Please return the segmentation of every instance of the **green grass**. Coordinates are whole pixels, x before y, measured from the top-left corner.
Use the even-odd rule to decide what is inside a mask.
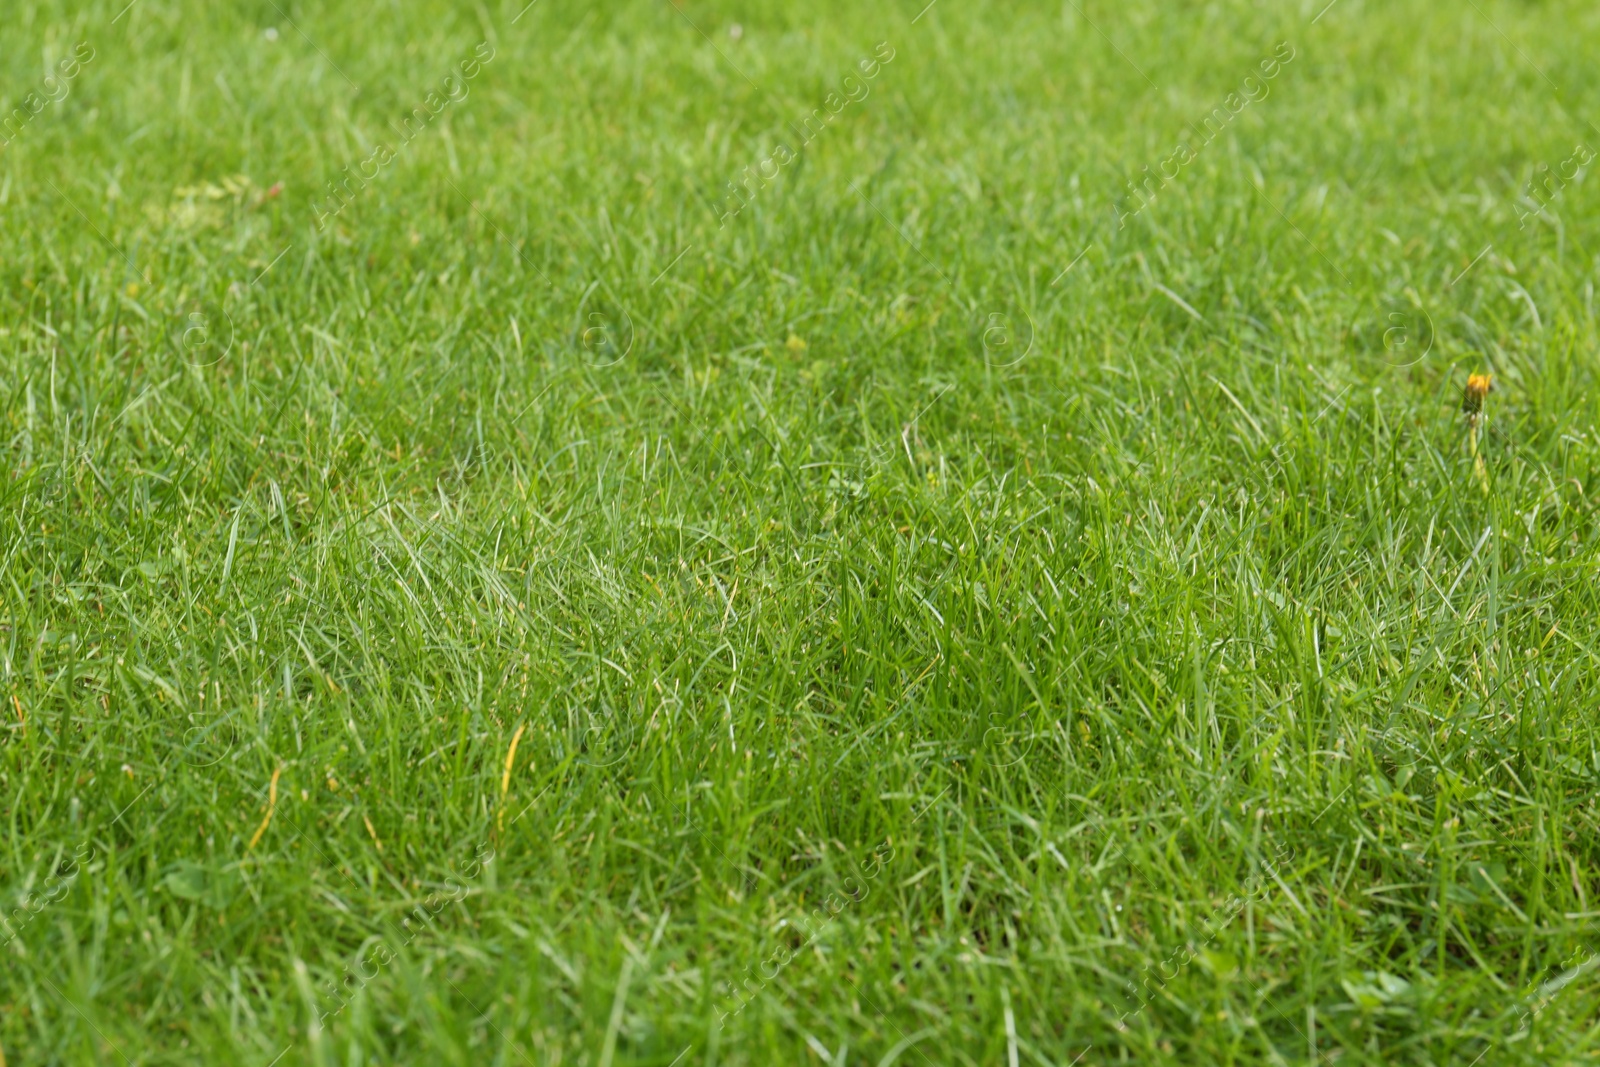
[[[1600,814],[1596,237],[1600,214],[1589,179],[1521,222],[1528,183],[1600,141],[1599,14],[1576,0],[1371,3],[1172,3],[901,1],[887,5],[713,2],[507,3],[138,0],[21,0],[5,13],[0,124],[82,40],[94,56],[0,151],[1,597],[0,1049],[13,1064],[1339,1064],[1548,1064],[1600,1057]],[[1129,180],[1158,167],[1284,41],[1295,58],[1124,227]],[[392,130],[482,41],[494,56],[409,145]],[[894,55],[808,146],[794,132],[883,41]],[[326,183],[384,143],[395,158],[322,229]],[[1495,374],[1476,474],[1459,397],[1468,371]],[[727,184],[783,146],[796,156],[725,225]]]

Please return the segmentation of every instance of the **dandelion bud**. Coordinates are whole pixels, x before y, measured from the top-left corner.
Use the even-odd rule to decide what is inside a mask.
[[[1482,410],[1485,396],[1492,388],[1492,375],[1486,374],[1470,374],[1463,393],[1462,410],[1465,414],[1474,415],[1479,414]]]

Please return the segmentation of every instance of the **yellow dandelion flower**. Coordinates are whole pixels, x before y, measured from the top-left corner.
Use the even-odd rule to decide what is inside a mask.
[[[1462,410],[1465,414],[1474,415],[1481,413],[1486,394],[1492,390],[1493,384],[1493,376],[1489,374],[1470,374],[1463,393]]]
[[[1490,487],[1485,461],[1479,450],[1479,426],[1482,419],[1486,395],[1493,389],[1493,377],[1489,374],[1471,374],[1463,391],[1462,410],[1467,416],[1468,428],[1468,450],[1473,460],[1474,474],[1483,492],[1488,495]]]

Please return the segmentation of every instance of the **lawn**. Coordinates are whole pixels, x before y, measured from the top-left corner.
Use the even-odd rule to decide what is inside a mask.
[[[1600,389],[1596,307],[1600,10],[1575,0],[892,1],[694,1],[11,0],[0,19],[0,713],[0,1064],[645,1065],[1552,1064],[1600,1061]]]

